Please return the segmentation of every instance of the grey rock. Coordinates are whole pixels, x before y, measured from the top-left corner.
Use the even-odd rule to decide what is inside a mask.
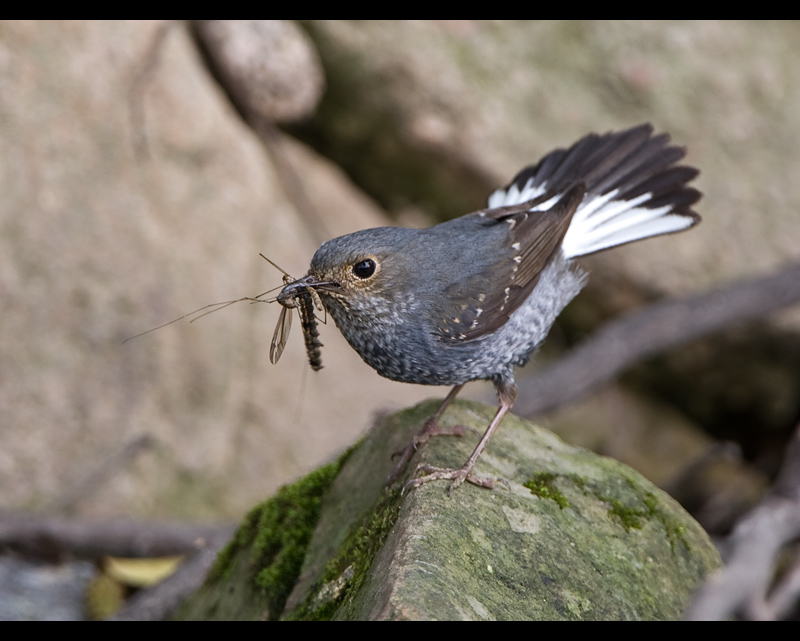
[[[235,97],[244,110],[276,122],[289,122],[307,117],[313,112],[324,89],[324,76],[320,60],[311,41],[294,22],[286,20],[204,20],[195,22],[195,29],[225,86]]]
[[[338,366],[304,377],[305,357],[300,331],[295,330],[278,369],[269,362],[269,345],[279,306],[241,304],[191,325],[180,323],[123,345],[122,340],[208,303],[259,293],[281,283],[281,275],[258,257],[260,251],[299,276],[322,239],[309,239],[302,212],[288,199],[265,147],[243,123],[205,66],[191,37],[181,23],[143,22],[0,22],[0,288],[3,298],[0,339],[0,482],[3,509],[41,508],[70,495],[72,513],[87,515],[139,515],[199,518],[237,517],[260,497],[323,461],[359,436],[378,407],[400,408],[431,393],[377,378],[331,326],[321,328],[328,358]],[[332,235],[387,223],[378,209],[329,162],[288,138],[282,152],[299,168],[310,199],[325,212]],[[97,482],[95,472],[145,432],[155,442]]]
[[[23,559],[4,554],[0,559],[0,621],[80,621],[86,618],[85,607],[87,586],[95,573],[95,566],[89,561],[74,561],[57,564],[42,563]]]
[[[719,555],[704,531],[676,502],[627,466],[562,442],[550,432],[508,415],[478,466],[480,472],[505,477],[511,489],[488,490],[467,485],[449,497],[446,488],[435,483],[401,495],[398,487],[386,493],[381,483],[392,466],[390,454],[404,443],[437,406],[434,400],[382,419],[347,458],[323,499],[319,517],[298,577],[282,575],[293,588],[282,614],[283,618],[488,620],[677,619],[700,581],[720,564]],[[252,565],[258,553],[256,544],[274,524],[252,512],[213,577],[184,610],[184,618],[230,618],[235,611],[249,618],[278,618],[277,610],[268,610],[263,594],[268,568]],[[434,437],[412,461],[451,466],[465,458],[476,437]],[[480,430],[494,410],[487,406],[460,400],[444,416],[446,424],[462,424]],[[259,513],[275,513],[273,504]],[[253,577],[263,577],[258,588]]]

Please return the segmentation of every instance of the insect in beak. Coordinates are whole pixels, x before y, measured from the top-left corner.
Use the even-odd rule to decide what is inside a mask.
[[[329,286],[333,283],[318,282],[311,274],[295,281],[286,273],[284,279],[285,286],[275,299],[282,305],[282,308],[270,347],[270,359],[273,364],[278,363],[288,339],[292,317],[291,309],[297,308],[300,315],[306,349],[311,368],[315,371],[322,369],[321,352],[322,343],[319,338],[315,309],[321,312],[325,310],[316,288],[322,286]]]
[[[253,303],[268,303],[279,302],[282,307],[272,339],[269,354],[271,363],[276,364],[283,353],[290,331],[292,320],[292,309],[297,308],[300,315],[306,349],[311,367],[316,371],[322,368],[320,348],[324,345],[320,342],[315,311],[326,312],[316,287],[337,287],[336,283],[320,282],[310,275],[297,280],[264,255],[259,255],[283,274],[283,288],[275,298],[263,298],[278,288],[273,288],[254,297],[243,297],[239,299],[209,304],[169,322],[126,339],[124,343],[184,319],[194,316],[189,322],[193,322],[204,316],[220,310],[237,302],[246,301]]]

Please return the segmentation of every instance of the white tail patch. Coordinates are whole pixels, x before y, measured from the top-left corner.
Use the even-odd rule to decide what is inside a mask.
[[[531,207],[531,213],[550,210],[572,188],[580,183],[584,184],[586,195],[576,211],[562,242],[563,253],[568,258],[574,258],[642,239],[684,230],[698,223],[700,218],[690,207],[701,198],[701,193],[687,184],[697,176],[696,168],[675,165],[686,154],[682,148],[669,146],[669,138],[665,133],[654,137],[651,125],[645,124],[622,132],[588,135],[566,150],[556,150],[547,155],[536,165],[523,169],[506,189],[497,190],[489,198],[489,208],[514,206],[539,198],[549,191],[557,195]]]
[[[488,200],[488,204],[489,208],[495,208],[509,205],[513,205],[528,201],[538,197],[544,193],[546,189],[546,183],[533,187],[533,178],[530,178],[521,190],[516,184],[512,184],[508,190],[499,189],[492,193]]]
[[[647,206],[647,202],[652,199],[652,194],[647,193],[628,201],[608,200],[597,206],[595,201],[603,201],[603,197],[594,199],[581,205],[575,215],[562,244],[563,252],[568,259],[589,254],[608,248],[646,238],[680,231],[688,228],[695,224],[696,220],[689,216],[673,213],[673,206],[669,204],[659,207],[651,208]]]

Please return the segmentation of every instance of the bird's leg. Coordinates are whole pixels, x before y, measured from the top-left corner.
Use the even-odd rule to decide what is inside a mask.
[[[442,468],[428,465],[420,466],[417,471],[422,472],[423,476],[414,479],[404,486],[404,490],[415,488],[434,480],[450,480],[451,484],[448,491],[451,492],[465,481],[484,487],[492,489],[499,482],[509,485],[504,479],[495,479],[474,475],[472,471],[480,455],[505,415],[512,407],[516,397],[516,387],[513,381],[497,380],[495,384],[497,389],[500,405],[495,415],[475,449],[467,461],[460,469]]]
[[[438,422],[446,409],[456,397],[465,384],[454,386],[435,413],[425,424],[422,429],[403,450],[393,453],[392,458],[399,457],[399,461],[386,480],[386,486],[391,485],[401,474],[411,458],[420,446],[424,444],[431,436],[440,435],[462,435],[467,431],[464,426],[457,426],[446,428],[439,427]]]

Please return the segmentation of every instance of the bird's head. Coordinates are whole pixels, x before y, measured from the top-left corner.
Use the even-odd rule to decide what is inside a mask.
[[[420,231],[399,228],[383,227],[365,230],[333,239],[323,244],[314,255],[308,274],[302,281],[317,291],[327,306],[339,306],[351,312],[379,312],[381,308],[403,298],[413,288],[415,279],[414,252],[409,250]]]

